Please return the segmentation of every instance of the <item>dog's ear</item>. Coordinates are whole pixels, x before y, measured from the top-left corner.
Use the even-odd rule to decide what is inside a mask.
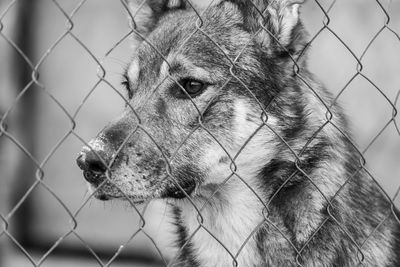
[[[126,0],[128,3],[129,15],[129,19],[131,23],[131,27],[143,36],[145,36],[152,31],[162,16],[170,12],[177,11],[177,10],[194,9],[199,12],[208,6],[213,0],[190,0],[190,2],[186,0]]]
[[[285,50],[295,54],[303,44],[305,37],[305,32],[299,18],[299,8],[306,0],[227,0],[225,1],[235,3],[239,8],[243,14],[245,27],[253,34],[256,35],[257,40],[265,47],[271,47],[278,50]]]
[[[131,28],[144,37],[148,35],[148,33],[152,31],[159,20],[161,16],[174,9],[176,10],[181,8],[185,8],[183,1],[179,0],[126,0],[129,13],[128,17],[130,24]]]

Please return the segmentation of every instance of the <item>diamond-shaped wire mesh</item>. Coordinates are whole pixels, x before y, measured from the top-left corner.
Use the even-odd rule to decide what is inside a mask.
[[[251,266],[248,260],[286,266],[318,266],[333,260],[312,250],[320,240],[327,240],[323,245],[334,250],[346,245],[352,253],[350,262],[359,266],[371,266],[370,248],[390,243],[370,243],[389,236],[385,227],[400,228],[400,221],[395,212],[400,190],[400,128],[397,113],[400,95],[400,80],[397,72],[400,68],[400,3],[389,0],[350,1],[309,0],[303,5],[301,17],[309,34],[307,41],[300,51],[289,50],[277,33],[272,32],[270,9],[284,0],[271,1],[262,11],[262,1],[248,1],[244,4],[251,12],[241,14],[263,18],[247,39],[239,34],[226,37],[234,26],[235,14],[222,14],[213,20],[226,20],[226,31],[216,35],[206,13],[221,1],[184,0],[182,6],[176,6],[180,1],[160,1],[165,4],[158,12],[173,5],[177,10],[185,6],[192,14],[186,23],[154,34],[160,36],[183,31],[184,36],[171,57],[169,43],[153,43],[157,39],[142,28],[151,1],[93,1],[88,0],[74,1],[49,0],[35,1],[11,0],[0,2],[0,53],[2,60],[0,79],[0,264],[7,266],[64,266],[77,265],[120,266],[140,263],[144,266],[193,266],[205,258],[183,261],[180,255],[194,252],[193,243],[205,243],[196,250],[206,256],[208,266]],[[179,230],[181,240],[174,249],[172,218],[183,212],[170,207],[174,200],[147,201],[141,206],[113,177],[114,168],[135,137],[152,150],[160,163],[157,186],[174,187],[191,209],[190,226]],[[227,91],[233,84],[241,89],[241,94],[222,97],[215,95],[201,104],[172,73],[175,58],[187,56],[188,46],[197,46],[203,52],[211,50],[220,56],[218,64],[224,67],[225,73],[214,72],[219,81],[209,81],[215,92]],[[254,52],[254,39],[262,36],[288,59],[289,64],[280,62],[305,89],[302,94],[284,99],[275,95],[266,102],[254,89],[255,81],[246,80],[245,72],[252,72],[268,80],[278,76],[260,72],[265,64],[245,65],[259,59],[249,57],[249,51]],[[193,151],[212,145],[210,162],[220,155],[219,163],[225,163],[224,176],[211,183],[209,194],[201,200],[188,192],[177,168],[183,154],[192,148],[191,155],[205,156]],[[124,107],[130,115],[129,123],[133,125],[119,143],[110,159],[106,159],[89,140]],[[83,145],[106,166],[105,177],[95,190],[89,192],[75,160]],[[132,76],[132,62],[140,58],[138,47],[152,56],[141,60],[155,65],[149,76],[139,81],[153,83],[142,96],[130,91],[127,96],[120,84],[121,79]],[[176,101],[168,108],[178,114],[175,121],[162,122],[163,128],[151,129],[157,119],[150,108],[168,82],[186,103],[176,107]],[[346,198],[355,198],[354,203],[369,199],[378,199],[383,203],[377,217],[365,222],[365,229],[357,229],[363,222],[352,225],[345,219],[351,212],[355,218],[368,218],[366,204],[344,207],[342,201]],[[267,185],[274,188],[264,188],[246,176],[254,172],[266,172],[272,168],[283,168],[273,171],[280,183]],[[270,161],[257,170],[247,170],[242,160],[258,153],[269,155]],[[107,187],[126,202],[121,205],[93,200]],[[230,205],[213,207],[213,202],[232,184],[237,187]],[[290,114],[288,100],[302,98],[309,114]],[[190,174],[202,181],[200,158],[192,157]],[[334,140],[329,155],[319,154],[315,147],[325,142],[328,135]],[[327,97],[310,76],[307,67],[333,94]],[[361,181],[369,186],[369,192],[354,193],[349,187]],[[300,133],[298,128],[304,127],[301,115],[316,120],[311,129]],[[305,207],[298,200],[313,207],[304,209],[304,218],[292,218],[290,211]],[[348,131],[337,107],[338,102],[343,106],[352,127]],[[215,113],[216,101],[230,102],[231,108]],[[201,75],[213,67],[201,65],[202,61],[192,66]],[[163,140],[177,131],[174,127],[185,130],[176,140]],[[285,198],[303,188],[302,198],[295,201]],[[344,240],[337,240],[327,231],[334,226]],[[276,120],[280,112],[293,120],[282,124]],[[219,121],[216,128],[207,123],[211,112]],[[224,138],[234,131],[241,133],[240,141]],[[269,239],[283,246],[267,252]],[[287,259],[267,260],[270,255],[286,253]],[[259,142],[261,135],[268,135],[272,144]],[[165,114],[168,104],[158,101],[157,106]],[[347,174],[336,180],[329,179],[334,172]],[[198,54],[184,59],[196,62]],[[210,216],[209,205],[219,213]],[[274,81],[273,90],[283,81]],[[247,129],[249,121],[258,125]],[[251,254],[256,249],[266,255]],[[255,109],[260,113],[250,116]],[[309,64],[303,64],[307,55]],[[265,92],[265,98],[274,93]],[[313,160],[322,165],[313,166]]]

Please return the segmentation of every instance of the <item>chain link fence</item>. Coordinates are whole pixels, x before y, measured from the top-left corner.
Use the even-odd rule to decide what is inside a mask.
[[[180,249],[172,248],[173,236],[166,204],[155,200],[144,207],[126,203],[124,207],[110,203],[103,204],[93,200],[93,194],[89,194],[81,174],[75,163],[77,153],[97,132],[103,125],[118,113],[127,100],[121,92],[120,80],[132,52],[133,37],[141,33],[128,25],[128,17],[135,19],[136,14],[130,12],[127,1],[61,1],[52,0],[30,1],[0,1],[0,55],[2,59],[0,93],[0,264],[7,266],[68,266],[72,264],[96,266],[172,266]],[[397,112],[400,93],[400,79],[397,73],[400,68],[400,3],[396,1],[372,0],[368,1],[310,0],[303,7],[302,17],[309,32],[310,67],[335,95],[334,102],[341,101],[353,124],[357,145],[349,140],[360,157],[359,171],[365,171],[382,192],[393,210],[399,204],[400,180],[400,135]],[[230,251],[222,241],[215,239],[232,257],[233,267],[240,252],[258,228],[244,242],[238,251]],[[197,231],[190,233],[190,239],[201,229],[213,235],[199,218]],[[298,249],[293,245],[298,259],[313,237]],[[232,156],[231,176],[226,177],[226,182],[236,173],[235,160]],[[266,215],[265,220],[260,224],[271,223]],[[326,124],[334,124],[327,116]],[[356,244],[361,253],[363,244]],[[287,236],[281,231],[282,236],[290,242]],[[296,170],[305,173],[299,165]],[[203,31],[199,23],[196,30]],[[299,69],[295,73],[302,79]],[[330,114],[329,104],[324,104]],[[138,8],[147,4],[145,0]],[[233,79],[239,79],[231,72]],[[202,13],[198,11],[199,21]],[[221,48],[214,42],[217,50]],[[289,146],[283,139],[282,144]],[[236,63],[230,59],[233,67]]]

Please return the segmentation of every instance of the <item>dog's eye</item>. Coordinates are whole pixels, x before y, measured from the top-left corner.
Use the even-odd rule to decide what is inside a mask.
[[[180,84],[182,87],[190,97],[195,97],[201,94],[207,86],[205,83],[192,79],[184,79],[180,81]],[[186,95],[183,91],[182,94]]]

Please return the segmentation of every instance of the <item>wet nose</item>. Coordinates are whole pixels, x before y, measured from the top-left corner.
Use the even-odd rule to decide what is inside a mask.
[[[89,182],[93,184],[98,184],[102,182],[105,178],[105,173],[107,170],[106,161],[107,163],[107,158],[105,153],[101,151],[95,151],[85,147],[80,153],[76,161],[79,168],[83,170],[85,179]]]

